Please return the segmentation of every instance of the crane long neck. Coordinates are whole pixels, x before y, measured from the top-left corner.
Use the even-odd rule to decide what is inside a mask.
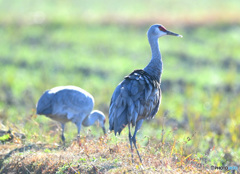
[[[151,60],[148,65],[144,68],[144,72],[145,71],[156,79],[160,82],[160,80],[162,72],[162,67],[163,67],[161,54],[159,48],[158,42],[158,38],[156,37],[148,37],[149,43],[151,48],[152,56]]]
[[[98,119],[99,121],[99,118],[97,114],[94,114],[94,112],[91,112],[90,115],[89,115],[83,120],[82,125],[86,127],[93,125]]]

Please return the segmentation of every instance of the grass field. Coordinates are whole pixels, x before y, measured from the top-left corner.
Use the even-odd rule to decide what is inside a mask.
[[[71,0],[33,1],[28,0],[18,1],[0,1],[0,113],[1,129],[24,133],[26,137],[25,141],[17,138],[10,142],[0,145],[1,158],[1,173],[15,172],[70,173],[84,172],[95,173],[160,173],[216,173],[227,172],[227,170],[211,170],[211,166],[236,166],[240,171],[240,106],[240,46],[240,3],[236,0],[203,1],[199,2],[166,0],[160,2],[156,0],[146,1],[121,1],[113,2],[92,0],[87,2]],[[99,127],[83,128],[81,132],[82,148],[75,145],[73,140],[76,136],[77,130],[72,123],[66,124],[66,134],[67,146],[65,150],[60,145],[60,126],[55,122],[43,116],[36,116],[35,111],[36,102],[44,91],[53,87],[63,85],[76,85],[90,92],[95,97],[95,108],[101,110],[108,116],[109,105],[112,93],[119,82],[127,75],[135,69],[144,68],[150,60],[150,50],[147,40],[146,33],[150,25],[155,23],[162,23],[167,29],[185,36],[181,39],[173,37],[163,37],[159,39],[160,50],[163,56],[164,69],[162,77],[162,101],[159,111],[154,120],[145,121],[137,136],[137,141],[144,163],[140,165],[136,153],[134,157],[136,162],[132,165],[130,149],[128,142],[127,129],[123,131],[121,136],[115,137],[112,132],[103,137]],[[15,149],[8,157],[7,153]]]

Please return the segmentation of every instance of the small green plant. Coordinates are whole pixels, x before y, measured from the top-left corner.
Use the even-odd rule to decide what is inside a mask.
[[[58,168],[58,172],[57,170],[56,174],[63,174],[67,171],[70,166],[69,164],[66,164]]]
[[[0,139],[1,142],[4,142],[10,139],[11,139],[11,138],[10,134],[6,134],[0,137]]]
[[[51,150],[47,148],[43,151],[46,153],[50,153],[51,151]]]

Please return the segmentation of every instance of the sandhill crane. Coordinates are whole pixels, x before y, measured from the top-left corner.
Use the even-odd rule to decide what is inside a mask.
[[[109,114],[109,119],[110,131],[114,129],[115,135],[118,133],[120,134],[123,128],[128,124],[129,134],[129,139],[131,148],[132,158],[133,163],[133,152],[132,141],[135,147],[141,163],[143,162],[137,148],[136,143],[136,134],[142,125],[144,119],[151,119],[155,116],[158,111],[161,100],[161,91],[160,86],[162,70],[162,57],[159,48],[158,42],[158,38],[165,35],[171,35],[175,36],[182,37],[181,35],[169,31],[163,26],[159,24],[155,24],[150,27],[147,33],[149,43],[151,48],[152,56],[151,60],[147,66],[142,70],[135,70],[124,79],[116,88],[112,96],[110,105]],[[130,127],[131,123],[135,130],[132,137]]]
[[[78,142],[80,135],[81,125],[85,126],[89,126],[93,125],[97,120],[104,133],[106,133],[104,124],[106,119],[104,115],[101,111],[96,110],[92,111],[94,104],[94,99],[91,94],[80,88],[75,86],[59,86],[46,91],[44,93],[40,98],[37,104],[36,111],[37,109],[37,114],[41,115],[45,115],[50,118],[60,122],[62,127],[62,133],[61,137],[64,144],[65,144],[65,140],[64,133],[65,123],[70,121],[76,124],[78,131]]]

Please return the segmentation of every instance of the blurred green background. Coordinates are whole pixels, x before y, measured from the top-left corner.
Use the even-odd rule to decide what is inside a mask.
[[[159,41],[160,49],[163,57],[164,69],[162,77],[162,102],[159,111],[154,120],[146,121],[138,134],[138,140],[143,147],[149,138],[154,142],[158,143],[162,136],[162,129],[164,129],[164,142],[170,142],[177,141],[179,148],[183,147],[186,155],[193,154],[195,159],[207,158],[209,163],[216,165],[238,165],[240,160],[240,76],[240,4],[239,0],[222,0],[214,1],[204,0],[200,1],[176,0],[106,1],[91,0],[87,1],[75,0],[35,0],[9,1],[0,0],[0,115],[1,129],[10,127],[27,135],[27,142],[39,141],[50,142],[60,142],[60,126],[44,116],[35,116],[35,106],[42,93],[46,90],[56,86],[65,85],[76,85],[90,92],[95,97],[95,108],[101,110],[107,115],[111,96],[115,88],[121,80],[135,69],[144,68],[150,60],[151,55],[146,33],[150,25],[161,22],[168,30],[184,35],[183,39],[172,37],[162,37]],[[82,128],[81,135],[98,136],[102,135],[99,128]],[[77,129],[67,125],[66,132],[68,142],[77,135]]]

